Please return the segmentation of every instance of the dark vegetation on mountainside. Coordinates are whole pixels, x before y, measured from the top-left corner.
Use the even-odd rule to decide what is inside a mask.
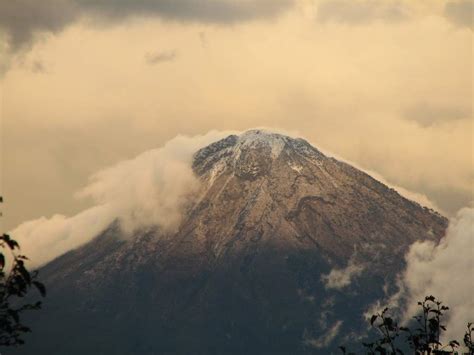
[[[38,271],[31,272],[25,267],[25,262],[28,258],[20,253],[20,245],[7,234],[2,234],[0,237],[0,346],[14,346],[24,344],[23,336],[25,333],[30,332],[30,328],[23,324],[20,317],[23,312],[30,310],[37,310],[41,308],[41,302],[21,302],[21,299],[28,295],[32,288],[36,288],[44,298],[46,292],[45,287],[37,278]],[[0,203],[3,203],[3,199],[0,195]]]
[[[375,355],[401,355],[405,354],[426,355],[459,354],[456,350],[460,347],[460,343],[456,340],[451,340],[444,344],[441,342],[442,333],[447,330],[446,326],[443,322],[443,317],[449,308],[433,296],[426,296],[424,300],[418,302],[418,305],[421,309],[410,324],[402,326],[391,316],[389,308],[385,308],[380,312],[373,315],[370,319],[370,324],[376,334],[371,341],[363,342],[364,354]],[[470,355],[474,354],[474,346],[473,339],[474,327],[472,323],[468,323],[467,328],[463,340],[464,345]],[[348,355],[355,355],[355,352],[347,351],[346,346],[339,346],[342,353]]]

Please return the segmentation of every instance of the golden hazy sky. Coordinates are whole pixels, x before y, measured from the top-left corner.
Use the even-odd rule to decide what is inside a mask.
[[[101,168],[163,144],[178,134],[195,135],[214,130],[241,130],[261,126],[283,129],[305,137],[315,145],[382,175],[389,182],[426,195],[449,215],[473,201],[473,115],[472,0],[437,1],[315,0],[182,0],[98,1],[76,0],[22,0],[11,2],[0,0],[0,24],[2,151],[2,192],[6,199],[5,228],[11,228],[26,220],[57,213],[72,214],[87,206],[88,202],[74,199],[73,194],[87,183],[87,177]]]

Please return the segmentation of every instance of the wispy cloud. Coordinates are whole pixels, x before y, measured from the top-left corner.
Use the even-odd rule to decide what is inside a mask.
[[[339,320],[338,319],[322,336],[315,338],[305,337],[304,342],[307,345],[317,348],[322,348],[327,347],[338,334],[339,334],[343,321]]]
[[[154,65],[165,62],[170,62],[175,60],[178,56],[178,54],[176,50],[171,50],[173,51],[152,52],[150,52],[145,55],[145,59],[146,63],[150,65]]]
[[[411,106],[406,109],[403,115],[404,119],[415,122],[422,127],[430,127],[437,124],[447,123],[463,119],[467,119],[472,117],[472,107],[457,107],[445,105],[435,105],[427,103],[418,103]]]
[[[31,71],[34,73],[46,73],[47,71],[45,64],[40,60],[35,60],[31,65]]]
[[[324,283],[327,289],[341,289],[347,286],[349,286],[354,278],[360,276],[365,269],[365,265],[357,263],[353,256],[349,261],[347,266],[344,268],[335,269],[331,270],[329,274],[322,275],[321,279]]]

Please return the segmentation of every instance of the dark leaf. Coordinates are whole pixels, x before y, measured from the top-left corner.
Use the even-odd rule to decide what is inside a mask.
[[[17,242],[15,240],[9,239],[10,240],[6,241],[7,244],[11,250],[14,250],[15,248],[19,248],[19,246]]]
[[[19,323],[19,316],[17,311],[12,309],[9,309],[8,312],[9,315],[13,318],[16,323]]]
[[[44,285],[45,284],[41,284],[43,283],[37,281],[33,281],[34,286],[35,286],[43,297],[47,296],[46,295],[46,289]]]
[[[31,277],[29,273],[25,267],[23,261],[19,260],[17,266],[18,264],[18,270],[21,275],[27,284],[30,284],[31,282]]]

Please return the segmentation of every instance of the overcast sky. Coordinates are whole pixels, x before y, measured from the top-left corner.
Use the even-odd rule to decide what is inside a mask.
[[[59,213],[70,215],[82,210],[90,202],[74,199],[73,194],[87,184],[87,176],[104,167],[163,144],[178,134],[197,135],[213,130],[243,130],[258,126],[273,127],[299,133],[316,145],[381,175],[389,182],[426,195],[450,216],[473,200],[473,183],[472,0],[437,1],[313,0],[115,0],[30,0],[0,1],[0,105],[2,124],[2,193],[5,197],[4,228],[8,230],[27,220]]]

